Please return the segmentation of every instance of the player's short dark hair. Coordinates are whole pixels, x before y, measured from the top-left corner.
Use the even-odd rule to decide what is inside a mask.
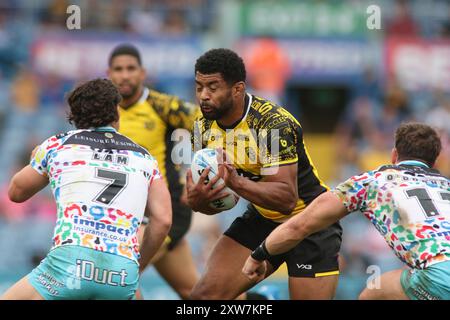
[[[397,149],[399,160],[421,160],[426,162],[431,167],[433,166],[440,153],[442,147],[440,138],[436,131],[431,127],[425,124],[413,122],[401,124],[397,129],[395,135],[395,148]]]
[[[73,91],[69,93],[67,100],[70,107],[70,112],[68,116],[69,122],[79,129],[85,129],[93,127],[99,127],[109,125],[114,122],[119,120],[119,116],[117,106],[121,100],[121,96],[117,89],[109,79],[96,79],[84,83],[76,87]]]
[[[198,58],[195,65],[195,74],[197,71],[203,74],[207,74],[220,73],[224,80],[229,84],[234,84],[238,82],[246,80],[246,72],[245,65],[241,57],[239,56],[232,50],[223,48],[211,49]]]
[[[110,67],[112,64],[113,59],[117,56],[126,55],[130,55],[136,58],[138,62],[139,65],[142,65],[141,60],[141,56],[139,50],[134,46],[130,44],[123,44],[116,46],[111,53],[108,62]]]

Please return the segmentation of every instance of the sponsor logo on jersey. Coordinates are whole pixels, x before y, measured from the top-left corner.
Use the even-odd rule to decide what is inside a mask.
[[[130,230],[126,228],[123,228],[119,227],[109,224],[104,223],[99,221],[95,221],[90,219],[84,219],[80,217],[76,216],[74,216],[74,222],[76,225],[88,227],[86,228],[97,231],[105,231],[111,233],[115,233],[121,235],[129,236],[130,234]]]

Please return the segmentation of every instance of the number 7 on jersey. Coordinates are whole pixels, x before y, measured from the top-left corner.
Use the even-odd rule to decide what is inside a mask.
[[[120,172],[97,168],[95,176],[97,178],[109,180],[111,181],[94,199],[94,201],[99,202],[103,204],[110,205],[114,200],[127,185],[128,183],[128,174]]]

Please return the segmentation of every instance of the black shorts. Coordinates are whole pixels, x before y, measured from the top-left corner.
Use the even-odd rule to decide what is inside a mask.
[[[339,274],[338,256],[342,240],[342,229],[338,221],[328,228],[313,234],[306,238],[295,247],[289,251],[283,254],[274,256],[269,261],[276,271],[283,262],[287,263],[289,277],[316,277]],[[249,205],[246,212],[240,217],[236,218],[229,228],[223,234],[231,238],[252,251],[280,224],[265,218],[257,212],[253,206]]]
[[[172,225],[170,230],[168,234],[171,240],[168,246],[168,250],[172,250],[187,233],[189,229],[191,224],[192,214],[192,210],[188,207],[183,205],[178,201],[172,201],[172,210],[173,214],[172,219]]]

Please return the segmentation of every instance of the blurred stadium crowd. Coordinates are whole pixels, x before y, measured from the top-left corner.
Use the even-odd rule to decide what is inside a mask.
[[[194,102],[193,67],[196,57],[213,46],[235,48],[244,58],[247,66],[250,91],[280,103],[297,116],[304,128],[306,143],[322,177],[332,187],[345,178],[390,161],[393,132],[399,123],[406,120],[426,121],[440,130],[444,148],[437,167],[446,175],[450,174],[450,2],[443,0],[305,1],[128,0],[73,0],[2,0],[0,6],[0,190],[0,292],[32,268],[48,250],[55,218],[54,204],[49,190],[20,205],[9,202],[5,191],[12,173],[27,163],[31,149],[46,137],[70,128],[65,119],[64,95],[77,81],[105,75],[109,50],[118,43],[129,42],[139,46],[149,75],[148,84],[158,89]],[[355,299],[369,276],[366,270],[371,265],[378,265],[383,272],[401,266],[377,232],[362,216],[354,215],[344,219],[344,241],[342,251],[342,275],[337,295],[337,299]],[[196,216],[189,236],[199,268],[203,267],[210,247],[222,230],[228,226],[239,209],[212,217]],[[147,298],[169,299],[176,297],[151,272],[145,275],[143,288]],[[81,30],[66,29],[67,8],[72,3],[81,7]],[[381,30],[368,30],[366,9],[371,3],[381,7]],[[287,292],[282,292],[280,297],[287,297]]]

